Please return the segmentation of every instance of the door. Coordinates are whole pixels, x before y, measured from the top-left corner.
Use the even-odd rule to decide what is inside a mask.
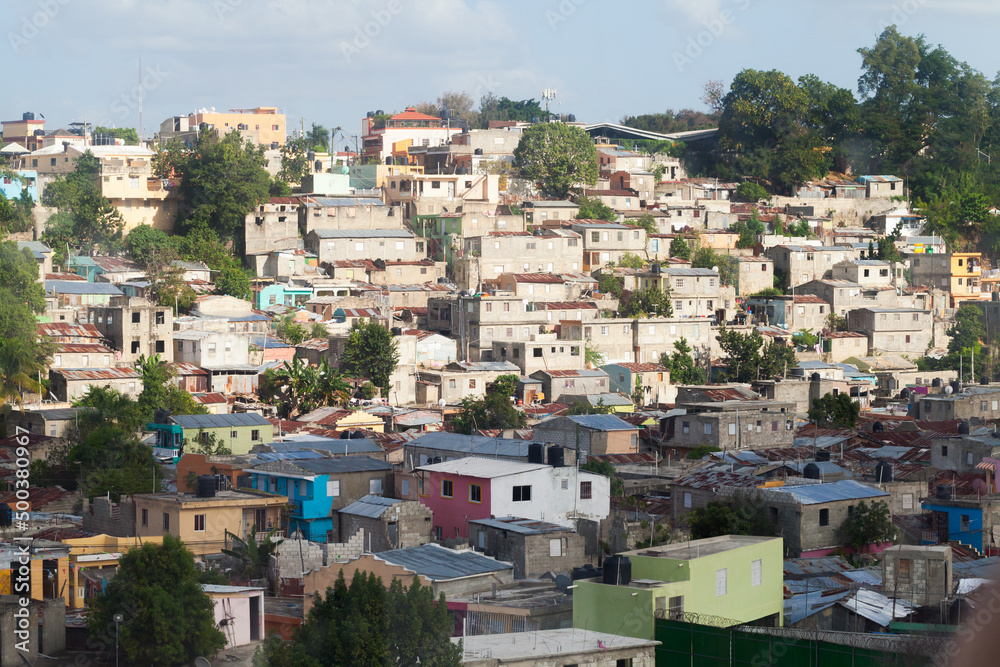
[[[451,180],[448,184],[448,198],[453,199],[455,195],[456,190],[455,189],[455,182]]]
[[[263,508],[255,509],[255,516],[254,516],[256,531],[259,532],[265,532],[268,530],[266,516],[266,510]]]
[[[250,641],[257,641],[261,638],[260,627],[260,605],[261,599],[259,596],[255,596],[249,599],[250,605]]]
[[[401,547],[398,543],[398,527],[397,522],[388,522],[388,539],[392,549],[397,549]]]

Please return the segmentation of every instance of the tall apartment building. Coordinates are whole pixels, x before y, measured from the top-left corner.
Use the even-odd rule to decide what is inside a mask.
[[[91,322],[111,344],[112,348],[118,351],[117,359],[118,365],[131,366],[141,356],[149,357],[157,353],[164,362],[173,362],[173,313],[171,308],[158,306],[143,298],[122,296],[111,297],[109,305],[89,308],[89,317]]]
[[[277,107],[259,107],[243,109],[232,109],[227,112],[216,112],[214,108],[203,109],[185,116],[172,116],[161,123],[159,133],[161,145],[176,140],[186,144],[193,144],[201,132],[213,129],[221,137],[235,130],[243,137],[259,145],[277,148],[285,144],[286,136],[286,124],[285,115],[278,113]]]

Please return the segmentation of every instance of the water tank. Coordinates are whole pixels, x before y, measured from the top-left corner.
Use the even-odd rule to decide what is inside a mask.
[[[829,451],[824,449],[818,449],[815,454],[815,461],[820,462],[827,462],[831,460],[831,455]]]
[[[950,500],[952,493],[952,489],[951,485],[938,485],[936,488],[936,498],[943,500]]]
[[[483,149],[481,148],[477,148],[475,149],[474,150],[474,155],[483,155],[484,153]]]
[[[24,121],[28,121],[35,120],[35,116],[34,112],[24,112],[22,115],[22,120]]]
[[[994,291],[991,297],[992,301],[1000,301],[1000,291]]]
[[[366,115],[367,118],[373,118],[375,114],[375,112],[373,111],[368,111]]]
[[[322,172],[323,168],[323,164],[321,160],[315,160],[314,163],[314,171],[317,172]]]
[[[549,448],[547,452],[548,460],[548,465],[555,467],[563,467],[565,464],[565,456],[563,447],[554,446]]]
[[[312,151],[308,151],[307,154],[307,160],[311,162],[311,161],[315,160],[315,153]]]
[[[872,427],[872,432],[875,433],[879,433],[884,431],[884,425],[880,422],[875,422]]]
[[[398,327],[392,327],[391,330],[391,334],[394,336],[401,336],[402,334],[402,328]]]
[[[280,146],[279,142],[271,142],[270,147],[271,150],[277,150],[281,147]]]
[[[631,561],[627,556],[615,555],[605,559],[603,565],[603,573],[602,580],[604,584],[626,586],[631,583]]]
[[[900,397],[905,399],[909,397],[911,392],[909,388],[903,388],[900,393]]]
[[[811,381],[816,382],[818,382],[822,380],[821,376],[818,372],[811,374]]]
[[[588,564],[572,568],[571,573],[571,579],[573,580],[593,578],[593,577],[597,576],[597,570],[592,564]]]
[[[545,449],[543,443],[530,443],[528,446],[528,463],[535,464],[544,464],[544,455]]]
[[[440,118],[444,120],[446,120],[450,118],[450,112],[447,108],[443,108],[440,112]]]
[[[942,380],[939,378],[934,378],[931,384],[932,388],[937,388],[942,386]]]
[[[465,175],[469,172],[468,171],[465,167],[457,167],[455,173],[458,175]]]
[[[567,117],[567,121],[570,123],[575,123],[576,121],[576,116],[573,114],[569,114]]]
[[[954,393],[958,393],[961,387],[961,383],[957,380],[952,380],[954,381],[951,381],[949,386],[951,387]]]
[[[968,435],[970,432],[970,425],[968,421],[962,421],[958,426],[958,435]]]
[[[216,496],[216,478],[212,475],[202,475],[198,477],[197,484],[197,497],[202,498],[211,498]]]
[[[651,272],[654,274],[661,274],[662,272],[662,266],[658,263],[654,263],[651,268]]]
[[[0,503],[0,527],[10,527],[12,524],[12,511],[10,507],[7,503]]]
[[[340,167],[340,173],[343,175],[347,175],[350,173],[350,169],[348,166],[344,165]]]
[[[990,380],[989,376],[985,375],[982,375],[980,379],[980,384],[985,386],[990,384]]]
[[[892,468],[891,464],[885,461],[880,461],[875,467],[875,479],[877,483],[885,483],[892,482]]]
[[[803,476],[807,479],[820,480],[820,471],[819,467],[814,463],[809,463],[804,467],[803,472]]]

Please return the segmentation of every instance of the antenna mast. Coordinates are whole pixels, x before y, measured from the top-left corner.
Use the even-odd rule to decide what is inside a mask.
[[[139,93],[138,107],[139,141],[140,146],[142,145],[143,135],[142,106],[142,95],[143,91],[142,74],[142,70],[141,55],[139,61],[138,81],[139,85],[138,87]]]
[[[556,99],[557,93],[556,89],[544,89],[542,92],[542,96],[545,101],[546,119],[547,121],[549,114],[550,106],[550,102]]]

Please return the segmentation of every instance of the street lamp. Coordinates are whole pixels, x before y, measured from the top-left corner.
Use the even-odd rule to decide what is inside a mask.
[[[115,639],[116,661],[116,667],[118,667],[119,655],[119,626],[122,621],[123,623],[123,615],[119,613],[120,614],[115,614],[113,618],[115,623],[116,632]]]

